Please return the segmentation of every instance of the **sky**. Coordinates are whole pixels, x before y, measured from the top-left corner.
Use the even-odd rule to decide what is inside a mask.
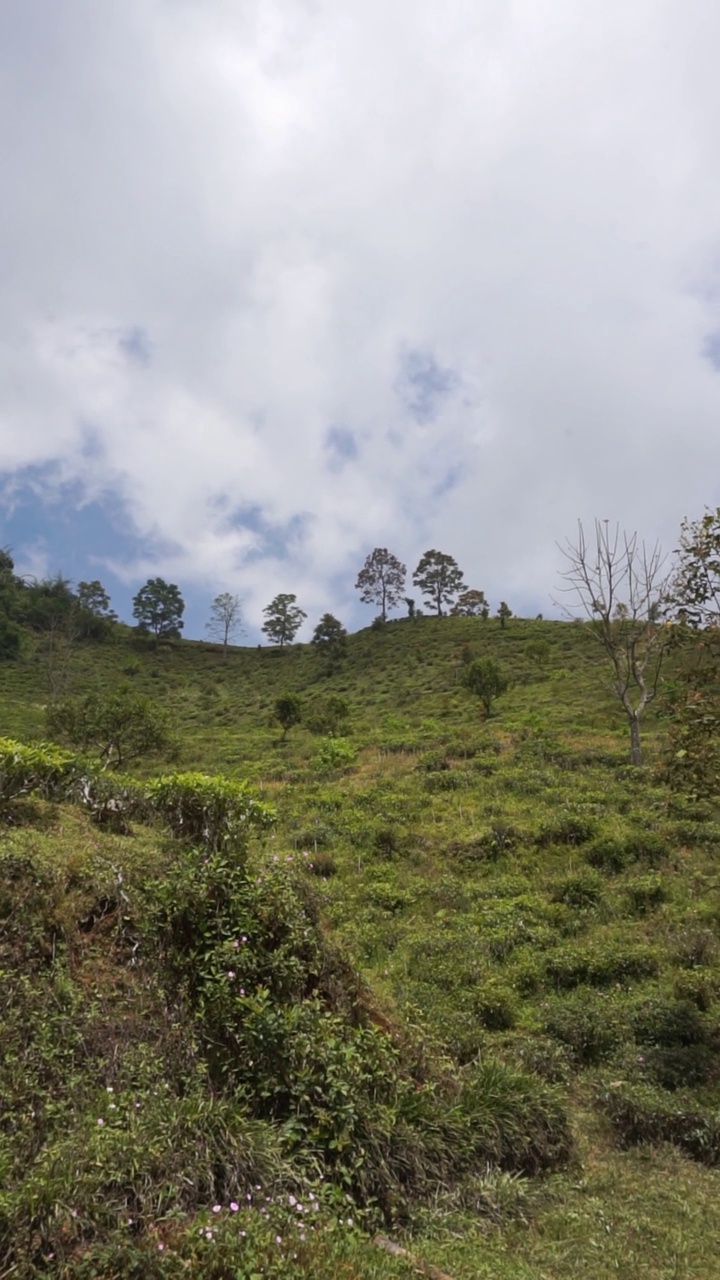
[[[263,608],[277,592],[294,592],[308,617],[302,639],[327,609],[354,631],[373,619],[353,585],[368,552],[386,546],[412,570],[429,547],[454,555],[469,585],[520,614],[555,616],[563,540],[598,517],[675,548],[681,521],[720,504],[720,5],[705,0],[257,0],[3,0],[0,10],[0,545],[10,546],[20,572],[102,580],[121,616],[130,621],[133,595],[150,576],[178,583],[187,602],[185,635],[201,637],[213,596],[227,590],[242,597],[248,643],[257,643]]]

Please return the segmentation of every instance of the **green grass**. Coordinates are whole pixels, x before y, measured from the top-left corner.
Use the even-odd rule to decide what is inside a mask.
[[[156,652],[132,642],[80,648],[68,673],[68,693],[130,682],[168,707],[179,741],[180,767],[248,778],[279,814],[278,828],[257,858],[301,878],[317,907],[324,931],[357,965],[382,1022],[411,1029],[435,1058],[463,1073],[494,1060],[508,1072],[527,1071],[561,1100],[576,1135],[571,1169],[534,1178],[478,1169],[396,1218],[392,1229],[413,1252],[459,1279],[463,1277],[638,1277],[642,1280],[718,1276],[718,1179],[712,1135],[720,1107],[720,824],[713,804],[682,801],[662,781],[663,720],[645,717],[645,767],[629,768],[629,736],[597,644],[582,625],[513,620],[505,627],[471,618],[397,622],[350,636],[348,656],[329,676],[312,648],[230,650],[226,661],[214,647],[184,642]],[[53,817],[40,806],[33,821],[7,830],[1,841],[7,850],[31,849],[63,883],[55,907],[77,952],[68,972],[74,994],[64,1018],[99,1036],[115,1015],[162,1025],[163,998],[153,972],[130,966],[119,942],[77,930],[121,869],[130,887],[168,876],[173,853],[144,827],[126,838],[103,835],[70,810]],[[326,1206],[324,1244],[297,1262],[299,1275],[410,1275],[407,1265],[379,1253],[357,1229],[338,1233],[338,1208]],[[22,661],[0,665],[2,731],[27,740],[42,737],[46,684],[41,657],[28,652]],[[273,700],[283,692],[297,692],[309,709],[337,693],[351,706],[346,732],[332,741],[295,727],[284,742],[272,718]],[[460,683],[467,657],[495,657],[512,683],[487,721]],[[162,1233],[179,1260],[210,1192],[199,1187],[185,1206],[163,1201]],[[282,1186],[286,1156],[267,1136],[267,1177]],[[53,1053],[61,1025],[40,1005],[49,1030],[42,1053]],[[539,639],[549,643],[548,659],[540,669],[527,645]],[[693,1126],[709,1134],[703,1153],[685,1139]],[[167,1053],[156,1027],[146,1053]],[[138,773],[157,772],[157,762],[147,762]]]

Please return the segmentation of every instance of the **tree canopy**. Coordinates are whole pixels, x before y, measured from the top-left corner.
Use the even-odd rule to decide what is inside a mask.
[[[292,642],[307,615],[296,603],[297,598],[295,594],[285,593],[279,593],[263,611],[266,620],[261,629],[268,637],[271,643],[281,646]]]
[[[83,751],[96,751],[106,767],[119,768],[130,760],[164,751],[169,747],[171,741],[166,714],[150,700],[126,686],[122,686],[110,694],[90,692],[80,697],[55,703],[47,710],[47,727],[51,736],[66,740]]]
[[[693,522],[683,520],[678,557],[678,567],[671,584],[670,601],[686,622],[693,626],[720,625],[720,507],[713,512],[709,511],[701,518]]]
[[[161,639],[179,638],[183,626],[182,617],[185,605],[178,587],[159,578],[149,580],[138,592],[133,600],[133,615],[137,620],[140,631],[153,634],[157,643]]]
[[[413,574],[413,581],[420,589],[423,595],[430,601],[436,612],[438,617],[443,616],[443,605],[452,605],[458,593],[464,590],[463,575],[454,558],[435,549],[431,549],[425,552]]]
[[[313,633],[312,642],[318,652],[325,655],[331,667],[346,651],[347,631],[340,621],[330,613],[325,613],[316,626]]]
[[[361,591],[361,599],[363,603],[380,605],[380,616],[385,622],[388,609],[392,609],[402,600],[405,587],[406,566],[386,548],[375,548],[367,557],[357,579],[356,588]]]
[[[450,612],[452,616],[479,617],[487,619],[489,612],[489,607],[483,591],[476,589],[468,589],[460,593]]]

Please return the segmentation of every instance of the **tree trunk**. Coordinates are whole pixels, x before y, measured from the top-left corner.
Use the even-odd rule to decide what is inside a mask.
[[[630,719],[631,745],[631,751],[630,758],[633,765],[642,765],[642,757],[640,737],[640,721],[638,715],[632,715]]]

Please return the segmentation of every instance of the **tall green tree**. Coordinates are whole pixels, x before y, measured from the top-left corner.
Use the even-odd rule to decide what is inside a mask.
[[[285,741],[289,730],[302,722],[303,712],[302,700],[297,693],[286,693],[276,698],[274,705],[274,712],[275,718],[283,729],[283,741]]]
[[[113,623],[117,622],[117,615],[111,608],[109,595],[99,580],[79,581],[76,590],[78,625],[81,637],[102,640],[109,635]]]
[[[388,609],[392,609],[402,600],[405,587],[406,566],[386,548],[375,548],[367,557],[357,579],[356,589],[361,591],[361,600],[364,603],[380,605],[380,616],[385,622]]]
[[[462,677],[462,682],[464,686],[470,693],[479,698],[484,708],[486,716],[490,716],[493,700],[504,693],[508,687],[509,681],[499,664],[491,657],[482,657],[474,660],[466,668]]]
[[[227,650],[230,640],[242,631],[241,601],[239,595],[225,592],[218,595],[212,603],[210,619],[206,625],[206,629],[211,638],[223,644],[223,656],[227,657]]]
[[[505,601],[501,601],[497,611],[497,616],[500,622],[501,628],[504,629],[508,620],[513,616],[512,611]]]
[[[282,646],[292,643],[307,614],[296,604],[296,594],[282,593],[277,595],[263,611],[266,620],[261,629],[268,637],[271,643]]]
[[[76,592],[78,605],[83,610],[97,617],[113,621],[117,619],[115,612],[111,609],[110,598],[107,592],[99,580],[78,582]]]
[[[156,644],[162,639],[179,638],[184,625],[182,618],[185,606],[183,598],[177,585],[165,582],[161,577],[149,580],[138,592],[133,600],[133,615],[136,619],[141,632],[154,634]]]
[[[713,511],[708,511],[698,520],[691,522],[686,519],[682,523],[677,568],[670,585],[669,599],[678,614],[692,627],[720,626],[720,507]]]
[[[413,581],[420,589],[422,593],[432,604],[438,617],[443,616],[443,605],[450,606],[454,603],[456,596],[464,590],[463,575],[453,557],[433,549],[425,552],[413,574]]]
[[[343,656],[346,650],[347,632],[341,622],[330,613],[325,613],[320,620],[314,630],[312,642],[318,653],[324,654],[330,669]]]
[[[489,607],[483,591],[476,589],[467,589],[461,593],[450,611],[452,616],[480,617],[486,619],[489,613]]]
[[[679,625],[672,628],[675,657],[675,679],[668,684],[666,701],[669,713],[670,727],[667,760],[667,775],[671,785],[694,796],[717,796],[720,785],[720,507],[693,521],[686,520],[682,523],[677,565],[670,587],[666,604]]]

